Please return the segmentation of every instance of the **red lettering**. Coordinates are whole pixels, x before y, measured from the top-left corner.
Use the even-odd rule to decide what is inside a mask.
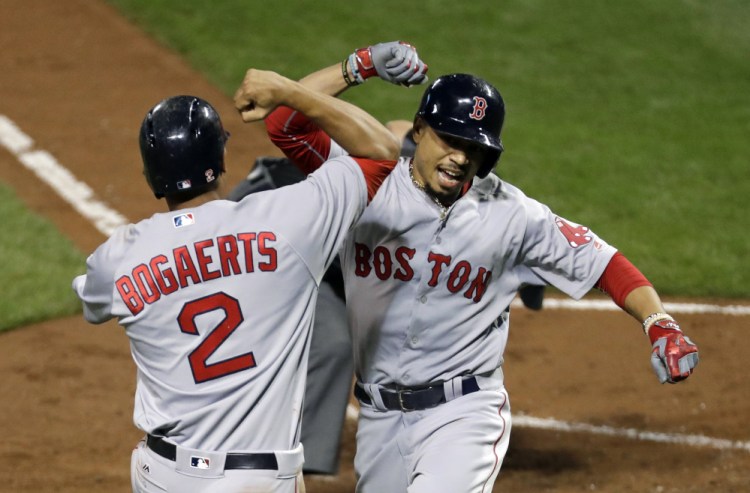
[[[193,284],[199,284],[201,281],[188,249],[185,245],[172,250],[175,261],[175,266],[179,280],[180,287],[185,288],[188,284],[188,279],[192,279]]]
[[[222,275],[227,276],[234,274],[240,274],[241,272],[238,261],[238,245],[235,237],[231,235],[217,237],[217,245]]]
[[[396,250],[396,261],[400,268],[395,271],[394,278],[403,281],[409,281],[414,277],[414,272],[409,261],[414,258],[416,251],[415,249],[402,246]]]
[[[237,235],[238,240],[242,242],[244,250],[245,256],[245,272],[248,273],[254,272],[253,252],[252,243],[255,241],[256,235],[255,233],[241,233]]]
[[[365,244],[355,243],[355,275],[359,277],[367,277],[371,270],[370,261],[371,253],[369,249]]]
[[[268,262],[259,262],[259,267],[261,271],[276,271],[278,264],[276,249],[266,244],[266,242],[276,242],[276,235],[272,232],[261,232],[258,236],[258,253],[265,256],[268,258]]]
[[[468,299],[472,299],[476,303],[481,300],[491,279],[492,273],[483,267],[480,267],[476,278],[472,282],[464,295]]]
[[[210,329],[201,342],[188,356],[195,383],[201,383],[251,368],[257,366],[254,355],[250,352],[209,364],[207,361],[241,324],[244,320],[238,300],[227,295],[223,291],[209,296],[186,303],[178,316],[178,324],[183,333],[200,336],[195,320],[199,315],[215,311],[223,311],[225,316],[214,328]]]
[[[429,252],[428,257],[428,261],[433,262],[432,276],[428,284],[429,286],[433,287],[437,286],[438,282],[438,278],[440,274],[443,267],[450,264],[451,258],[450,256],[443,255],[432,252]]]
[[[162,271],[159,267],[162,264],[168,263],[165,255],[158,255],[151,260],[150,265],[151,271],[157,284],[159,289],[164,296],[170,294],[178,289],[178,285],[174,274],[171,269],[167,268]],[[165,282],[165,276],[168,283]]]
[[[138,288],[138,290],[142,298],[147,304],[151,304],[159,299],[161,295],[151,274],[148,268],[145,264],[140,264],[133,269],[132,274]]]
[[[469,262],[463,260],[459,261],[451,273],[448,280],[447,285],[448,290],[452,293],[458,292],[467,282],[471,269]]]
[[[375,271],[375,275],[381,280],[385,280],[390,277],[392,270],[392,261],[389,250],[385,247],[379,246],[375,248],[373,259],[373,264]]]
[[[211,257],[205,253],[205,249],[213,246],[214,243],[212,239],[196,242],[194,245],[198,264],[203,281],[215,279],[221,276],[219,270],[211,271],[208,269],[208,265],[213,261]]]
[[[136,315],[141,312],[144,307],[144,303],[138,294],[131,280],[128,276],[123,276],[115,282],[118,291],[123,301],[133,315]]]

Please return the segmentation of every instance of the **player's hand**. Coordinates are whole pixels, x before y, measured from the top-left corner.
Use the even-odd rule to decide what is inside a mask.
[[[254,69],[249,69],[234,96],[234,103],[244,122],[250,122],[264,119],[269,114],[282,102],[287,84],[292,81],[274,72]]]
[[[686,336],[682,332],[676,321],[667,319],[655,322],[648,329],[648,335],[652,345],[651,363],[660,383],[676,383],[687,378],[698,363],[699,358],[697,346]]]
[[[393,41],[378,44],[356,50],[349,58],[349,65],[359,83],[369,78],[377,75],[382,79],[397,85],[408,86],[425,83],[428,79],[427,73],[428,67],[419,57],[415,47],[402,41]]]

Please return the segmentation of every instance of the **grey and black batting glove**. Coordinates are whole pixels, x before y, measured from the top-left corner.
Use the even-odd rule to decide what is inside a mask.
[[[348,63],[349,67],[352,72],[357,83],[361,84],[367,79],[377,75],[382,79],[397,85],[410,86],[425,83],[428,79],[427,72],[429,67],[419,57],[416,49],[413,45],[400,41],[393,41],[378,44],[358,49],[349,56]]]

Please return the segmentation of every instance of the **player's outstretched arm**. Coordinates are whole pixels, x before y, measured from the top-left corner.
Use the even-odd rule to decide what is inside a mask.
[[[689,377],[698,363],[699,358],[697,346],[684,334],[675,319],[665,311],[663,304],[657,292],[643,274],[621,254],[617,253],[609,263],[596,286],[611,296],[615,303],[641,323],[645,334],[649,337],[652,347],[651,364],[661,383],[676,383]]]

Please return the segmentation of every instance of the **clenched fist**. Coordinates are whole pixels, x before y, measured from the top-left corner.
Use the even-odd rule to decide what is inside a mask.
[[[414,46],[401,41],[393,41],[374,45],[364,48],[360,48],[349,56],[349,66],[353,73],[357,82],[361,84],[367,79],[376,75],[382,79],[397,85],[408,86],[425,83],[428,79],[427,74],[428,66],[420,59]]]
[[[255,69],[249,69],[246,74],[240,86],[235,93],[234,98],[235,106],[240,113],[243,121],[248,122],[262,120],[279,105],[283,104],[283,100],[290,87],[294,82],[274,72]]]
[[[648,329],[648,335],[652,345],[652,353],[651,360],[652,366],[659,379],[660,383],[676,383],[687,378],[692,372],[699,360],[698,348],[688,337],[684,335],[676,321],[668,319],[664,319],[654,322]]]

